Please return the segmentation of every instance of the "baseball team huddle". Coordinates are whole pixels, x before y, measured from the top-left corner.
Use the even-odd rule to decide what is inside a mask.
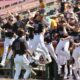
[[[27,80],[28,79],[31,72],[32,67],[36,67],[39,65],[48,65],[49,69],[49,76],[50,76],[49,80],[53,80],[53,77],[55,80],[59,80],[58,75],[61,76],[63,75],[63,78],[66,79],[71,75],[75,74],[74,75],[76,80],[80,80],[80,2],[76,2],[74,5],[70,2],[65,0],[60,3],[60,9],[58,9],[55,11],[55,15],[49,16],[50,15],[46,13],[46,6],[43,0],[38,0],[40,1],[40,5],[38,9],[35,13],[31,13],[28,9],[28,12],[26,16],[25,14],[23,18],[21,15],[22,14],[11,14],[1,23],[0,28],[1,32],[5,34],[4,46],[4,50],[1,61],[0,66],[4,67],[6,63],[7,60],[9,60],[14,56],[15,71],[14,80],[19,80],[19,76],[22,68],[23,67],[26,71],[23,77],[23,80]],[[9,47],[11,47],[10,51],[8,52]]]

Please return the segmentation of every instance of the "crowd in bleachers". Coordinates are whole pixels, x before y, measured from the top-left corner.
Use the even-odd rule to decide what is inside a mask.
[[[0,64],[1,66],[5,66],[6,60],[6,58],[9,59],[11,58],[11,55],[15,49],[14,47],[10,50],[8,57],[7,55],[9,46],[14,46],[15,38],[16,39],[19,35],[19,37],[23,36],[22,32],[23,34],[24,32],[24,38],[26,38],[26,43],[28,44],[28,48],[27,53],[31,54],[30,55],[30,56],[34,56],[34,54],[37,56],[35,58],[33,57],[36,61],[36,59],[34,58],[40,59],[40,64],[47,64],[49,68],[49,80],[53,80],[53,77],[55,80],[59,80],[59,77],[63,76],[64,79],[69,78],[69,76],[73,75],[74,74],[73,78],[77,80],[80,80],[80,1],[78,0],[73,0],[75,1],[68,0],[56,1],[57,4],[59,4],[59,8],[56,8],[53,15],[47,14],[46,11],[46,5],[44,1],[43,0],[39,0],[40,4],[38,10],[33,13],[31,13],[29,9],[27,12],[28,13],[24,15],[20,14],[11,14],[3,20],[0,16],[0,38],[2,39],[3,36],[1,35],[5,34],[4,39],[5,37],[4,44],[4,50],[1,63]],[[24,76],[24,80],[26,80],[26,78],[28,78],[29,73],[30,75],[30,67],[26,68],[29,70],[28,73],[26,70],[26,74]],[[18,80],[19,73],[17,71],[15,74],[14,80]],[[31,66],[35,66],[39,63],[35,63],[32,59],[32,61],[30,64]],[[47,59],[47,61],[46,61],[44,57],[48,58]],[[43,55],[39,54],[41,53],[45,55]],[[35,47],[36,45],[37,47],[37,48]],[[39,43],[40,45],[37,44]],[[23,46],[22,49],[23,51]],[[16,61],[15,64],[16,66]],[[19,47],[18,45],[17,47]],[[18,69],[17,67],[16,69]],[[48,54],[49,53],[51,54]]]

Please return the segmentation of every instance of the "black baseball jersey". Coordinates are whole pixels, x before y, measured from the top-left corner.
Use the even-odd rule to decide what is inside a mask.
[[[1,28],[6,30],[5,35],[7,37],[13,37],[13,33],[14,35],[13,30],[13,25],[11,25],[8,23],[7,23],[2,26],[3,27]]]
[[[22,38],[18,38],[13,42],[12,47],[12,49],[15,55],[17,54],[22,55],[26,53],[27,48],[26,44],[26,40],[25,39],[21,37]]]
[[[48,43],[51,43],[53,40],[53,35],[51,31],[49,31],[45,33],[44,37],[44,41]]]

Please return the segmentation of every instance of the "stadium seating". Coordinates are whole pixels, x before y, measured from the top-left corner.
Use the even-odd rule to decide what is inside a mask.
[[[22,11],[20,12],[27,10],[27,9],[31,9],[37,7],[39,5],[39,1],[37,0],[2,0],[4,1],[0,1],[0,16],[3,15],[7,14],[9,12],[13,13],[18,12],[19,12]],[[49,3],[55,1],[53,0],[44,0],[45,3]]]

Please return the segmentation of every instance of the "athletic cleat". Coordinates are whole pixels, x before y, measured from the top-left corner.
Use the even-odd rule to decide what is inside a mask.
[[[66,76],[64,76],[64,79],[68,79],[68,77]]]
[[[5,65],[6,64],[0,63],[0,66],[4,67]]]

